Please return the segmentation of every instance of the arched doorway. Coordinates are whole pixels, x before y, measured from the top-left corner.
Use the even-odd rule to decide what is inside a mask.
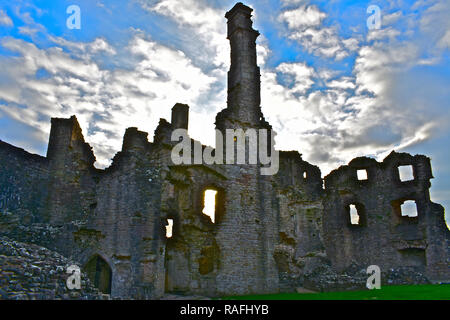
[[[107,294],[111,294],[111,289],[112,271],[110,267],[106,261],[102,257],[98,255],[94,255],[94,256],[90,258],[84,268],[90,280],[94,285],[96,287],[103,293]]]

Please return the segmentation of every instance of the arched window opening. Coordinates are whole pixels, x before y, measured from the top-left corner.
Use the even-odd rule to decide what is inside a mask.
[[[103,258],[98,255],[94,255],[88,262],[85,266],[85,270],[91,282],[96,287],[104,294],[111,294],[112,270],[108,264]]]
[[[216,200],[217,190],[210,189],[206,189],[204,192],[204,207],[202,211],[202,213],[210,217],[211,221],[215,224],[216,212]]]

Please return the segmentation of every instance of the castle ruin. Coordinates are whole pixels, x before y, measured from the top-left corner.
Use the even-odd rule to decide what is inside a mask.
[[[450,279],[449,256],[450,232],[444,220],[444,207],[430,201],[429,191],[432,174],[430,160],[427,156],[393,152],[381,162],[365,157],[356,158],[323,178],[318,167],[306,162],[297,151],[279,151],[280,165],[277,175],[260,175],[261,164],[208,165],[204,164],[174,165],[170,154],[176,142],[170,140],[173,129],[188,128],[189,106],[177,103],[172,109],[171,123],[161,118],[152,143],[148,141],[148,134],[132,127],[126,130],[121,151],[116,154],[110,167],[103,170],[94,167],[95,157],[91,147],[85,141],[75,115],[68,119],[52,118],[47,157],[31,154],[0,140],[0,235],[20,241],[38,244],[77,261],[99,290],[114,298],[157,299],[168,293],[214,297],[233,295],[290,292],[301,286],[315,290],[346,288],[346,283],[357,282],[364,287],[355,272],[354,280],[350,271],[378,265],[385,274],[407,268],[409,275],[403,279],[405,283],[415,283],[418,273],[433,283]],[[228,94],[227,107],[217,114],[215,125],[225,135],[225,129],[271,129],[260,108],[260,71],[257,65],[256,42],[259,33],[252,28],[251,9],[239,2],[225,16],[228,21],[228,36],[231,46],[231,66],[228,75]],[[201,212],[205,205],[205,190],[216,190],[215,221]],[[409,180],[402,180],[399,167],[408,167],[412,174]],[[169,238],[166,231],[169,219],[174,227]],[[406,203],[416,214],[405,215]]]

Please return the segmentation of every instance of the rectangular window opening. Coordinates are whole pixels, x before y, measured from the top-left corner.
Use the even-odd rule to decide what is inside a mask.
[[[416,217],[418,216],[417,205],[415,201],[411,200],[406,200],[401,206],[401,213],[402,217]]]
[[[413,169],[412,165],[403,165],[398,167],[399,175],[400,179],[402,182],[415,180],[414,179]]]
[[[360,217],[357,210],[356,205],[352,204],[348,207],[350,207],[350,213],[349,211],[350,217],[350,221],[352,225],[359,225],[360,223]]]
[[[357,170],[357,174],[358,180],[366,180],[368,179],[367,170],[363,169],[359,169],[361,170]]]
[[[173,219],[167,219],[168,226],[167,224],[166,227],[166,238],[171,238],[173,235]]]
[[[215,214],[216,202],[216,198],[217,190],[207,189],[204,193],[204,207],[202,213],[210,217],[211,221],[215,224]]]

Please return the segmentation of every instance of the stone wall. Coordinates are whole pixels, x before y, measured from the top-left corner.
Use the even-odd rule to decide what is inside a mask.
[[[18,220],[25,224],[30,224],[36,222],[44,222],[45,220],[41,213],[44,207],[48,189],[47,181],[48,171],[48,160],[38,155],[31,154],[22,149],[10,145],[0,140],[0,206],[0,214],[4,215],[8,215],[13,212]]]
[[[161,242],[162,234],[162,223],[160,216],[162,176],[158,150],[147,141],[146,134],[138,131],[134,128],[129,128],[125,134],[122,151],[115,156],[112,165],[101,176],[96,187],[96,207],[86,226],[85,230],[76,234],[77,255],[81,256],[84,263],[94,254],[100,254],[109,264],[112,269],[112,297],[132,296],[138,298],[160,297],[164,292],[164,273],[163,268],[165,248]]]
[[[165,261],[166,277],[165,288],[167,292],[188,294],[192,293],[210,296],[218,296],[216,278],[222,267],[224,248],[218,245],[217,234],[222,225],[226,201],[225,186],[226,176],[204,166],[177,166],[171,168],[167,182],[163,188],[168,191],[163,193],[162,210],[165,219],[173,219],[173,236],[167,240],[167,245]],[[204,205],[204,191],[209,188],[218,189],[215,223],[212,222],[211,218],[202,213]]]
[[[323,241],[322,226],[323,205],[322,204],[323,192],[321,174],[319,168],[303,160],[298,152],[280,152],[280,170],[276,176],[275,199],[279,240],[274,251],[280,278],[280,291],[292,291],[303,285],[305,275],[312,273],[317,267],[330,263],[326,257]]]
[[[444,221],[444,208],[430,201],[429,191],[432,174],[429,158],[421,155],[412,156],[408,154],[393,152],[380,163],[372,159],[363,157],[352,160],[349,164],[331,172],[325,179],[326,197],[324,203],[323,229],[327,253],[337,270],[342,270],[353,262],[368,266],[374,264],[380,266],[384,270],[399,266],[414,266],[422,270],[426,275],[435,280],[448,279],[450,275],[448,266],[449,258],[449,239],[450,233]],[[401,206],[406,200],[415,201],[418,215],[416,217],[402,216]],[[410,181],[400,181],[399,166],[411,165],[414,171]],[[351,204],[355,205],[360,217],[360,224],[351,224],[349,208]],[[367,179],[358,180],[357,170],[367,170]]]
[[[95,157],[91,147],[85,141],[76,117],[74,115],[69,119],[52,118],[52,123],[47,154],[49,165],[48,188],[53,192],[49,192],[47,200],[47,208],[46,213],[51,223],[57,225],[63,224],[75,220],[84,221],[92,214],[95,207],[95,193],[96,183],[101,172],[94,168]]]
[[[68,267],[72,265],[77,265],[77,262],[69,260],[57,253],[40,246],[14,241],[4,237],[0,237],[0,299],[32,300],[67,299],[80,299],[87,300],[108,299],[108,297],[101,294],[92,284],[84,272],[80,273],[81,289],[69,290],[66,285],[67,278],[71,275],[66,272]]]

